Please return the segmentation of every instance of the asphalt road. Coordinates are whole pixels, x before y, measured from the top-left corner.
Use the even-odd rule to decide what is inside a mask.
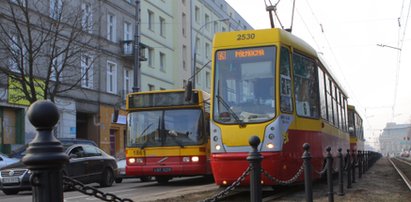
[[[155,181],[149,182],[142,182],[138,179],[130,178],[132,179],[124,179],[122,183],[114,183],[112,187],[103,188],[99,188],[97,184],[91,184],[88,186],[92,186],[105,193],[110,193],[122,198],[128,198],[134,200],[135,202],[140,201],[150,201],[151,199],[155,200],[156,198],[163,197],[168,195],[173,196],[177,193],[181,193],[188,190],[195,189],[201,190],[205,187],[213,187],[215,186],[211,180],[203,177],[193,177],[187,178],[175,178],[166,184],[159,184]],[[23,191],[25,192],[20,192],[16,195],[6,195],[2,192],[0,192],[0,202],[6,201],[9,202],[32,202],[32,191]],[[64,193],[64,201],[68,202],[101,201],[101,199],[83,194],[78,191],[68,191]]]

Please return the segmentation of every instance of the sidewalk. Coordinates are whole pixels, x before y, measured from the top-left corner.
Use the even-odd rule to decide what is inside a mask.
[[[356,173],[356,183],[352,183],[352,188],[348,189],[346,188],[347,184],[346,177],[344,180],[344,188],[345,196],[337,196],[338,188],[338,180],[334,179],[334,202],[387,202],[407,202],[411,201],[411,192],[407,187],[390,163],[387,158],[381,158],[367,171],[362,176],[362,178],[358,179],[358,173]],[[157,194],[149,201],[164,202],[174,202],[185,201],[183,202],[200,201],[214,195],[218,188],[215,184],[210,184],[205,187],[193,188],[193,187],[177,193],[163,193]],[[323,182],[318,182],[313,185],[313,200],[316,202],[327,202],[328,200],[327,192],[328,192],[327,184]],[[289,196],[285,196],[271,201],[294,202],[305,202],[305,195],[304,190],[295,194]],[[134,201],[143,201],[145,200],[135,198]],[[250,201],[246,197],[243,201]]]

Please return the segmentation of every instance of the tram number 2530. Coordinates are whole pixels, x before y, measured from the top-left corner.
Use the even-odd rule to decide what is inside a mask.
[[[246,34],[238,34],[237,36],[237,40],[248,40],[253,39],[255,38],[255,34],[253,33],[248,33]]]

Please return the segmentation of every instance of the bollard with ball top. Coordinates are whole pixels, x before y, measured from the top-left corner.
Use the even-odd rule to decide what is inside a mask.
[[[252,168],[250,175],[250,198],[251,202],[261,202],[262,200],[262,195],[261,174],[261,162],[263,158],[259,152],[258,152],[257,148],[260,143],[260,139],[256,136],[252,136],[249,140],[249,144],[251,145],[252,149],[252,150],[247,158],[247,160]]]
[[[62,145],[59,140],[54,137],[51,132],[53,128],[59,119],[59,114],[56,106],[50,101],[43,100],[41,101],[37,101],[30,106],[28,110],[28,118],[37,131],[35,138],[29,143],[27,150],[27,154],[23,157],[22,161],[31,171],[30,182],[32,186],[33,195],[32,200],[34,202],[62,202],[64,198],[63,195],[63,190],[62,169],[65,164],[68,163],[68,157],[65,153]]]

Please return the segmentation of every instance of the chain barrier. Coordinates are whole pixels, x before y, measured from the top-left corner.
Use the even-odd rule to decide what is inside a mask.
[[[85,185],[78,181],[74,179],[70,178],[66,176],[63,176],[63,184],[69,187],[86,195],[93,196],[100,199],[104,201],[117,202],[133,202],[133,200],[126,198],[122,199],[115,195],[110,193],[104,193],[93,187]]]
[[[300,177],[304,170],[304,165],[301,165],[300,169],[297,172],[291,179],[287,180],[281,180],[276,178],[272,176],[266,171],[263,169],[261,169],[261,172],[268,178],[272,181],[278,184],[283,185],[289,185],[293,183]]]
[[[225,197],[225,196],[237,187],[245,180],[246,176],[248,176],[252,170],[253,169],[251,165],[242,173],[242,174],[238,179],[229,186],[222,191],[218,193],[213,196],[202,201],[200,202],[214,202]]]
[[[326,163],[324,167],[323,166],[323,170],[319,171],[314,170],[314,172],[320,176],[321,176],[327,172],[328,163],[330,162],[326,161]]]

